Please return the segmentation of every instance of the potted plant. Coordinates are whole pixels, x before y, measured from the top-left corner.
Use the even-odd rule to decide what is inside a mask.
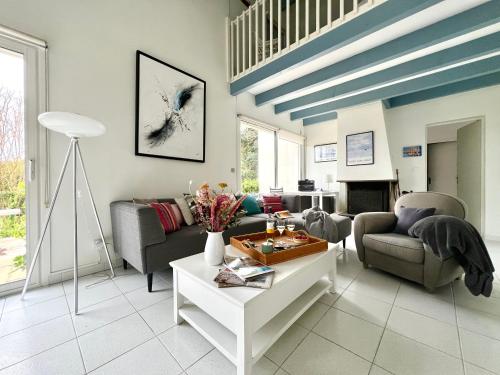
[[[195,218],[198,224],[206,231],[208,235],[204,251],[205,261],[210,265],[218,265],[222,263],[223,259],[225,246],[222,234],[228,228],[238,225],[242,216],[244,216],[244,211],[238,211],[246,195],[237,200],[232,192],[226,190],[228,185],[225,183],[218,183],[218,189],[212,189],[206,182],[197,190],[194,198],[195,204]]]

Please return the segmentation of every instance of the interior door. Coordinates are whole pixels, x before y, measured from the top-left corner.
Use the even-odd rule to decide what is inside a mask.
[[[458,197],[465,201],[468,207],[468,219],[481,233],[482,227],[482,159],[482,133],[480,120],[461,128],[457,131],[458,179]]]
[[[451,141],[453,142],[444,142],[428,144],[427,152],[428,152],[427,160],[428,164],[428,191],[439,192],[457,196],[457,142]]]

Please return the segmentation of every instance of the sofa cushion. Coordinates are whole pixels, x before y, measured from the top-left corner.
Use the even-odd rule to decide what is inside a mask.
[[[408,231],[410,227],[420,220],[427,217],[434,215],[435,211],[435,208],[415,208],[401,207],[397,215],[398,219],[393,233],[408,235]]]
[[[154,208],[160,220],[160,222],[165,232],[165,233],[169,233],[174,232],[180,230],[180,225],[177,220],[175,210],[172,204],[168,203],[151,203],[150,206]]]
[[[183,198],[175,198],[175,201],[181,212],[184,222],[189,226],[193,224],[194,224],[194,218],[190,209],[185,199]]]
[[[242,203],[242,205],[249,216],[252,215],[261,213],[261,210],[259,205],[255,197],[248,195]]]
[[[409,262],[422,264],[424,261],[424,251],[423,242],[418,239],[404,235],[395,233],[384,233],[382,234],[365,234],[362,240],[365,247],[383,254]]]
[[[284,210],[281,199],[281,195],[265,195],[261,198],[263,198],[264,213],[273,213]]]

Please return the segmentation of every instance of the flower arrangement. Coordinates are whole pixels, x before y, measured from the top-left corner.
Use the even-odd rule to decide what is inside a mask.
[[[237,200],[232,192],[226,190],[228,186],[225,182],[218,183],[218,189],[213,189],[206,183],[199,187],[194,198],[195,204],[195,219],[200,226],[205,230],[209,232],[221,232],[231,227],[237,226],[245,213],[239,209],[246,195]]]

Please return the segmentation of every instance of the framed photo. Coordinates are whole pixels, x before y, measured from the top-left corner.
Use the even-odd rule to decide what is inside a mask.
[[[414,157],[418,157],[422,156],[422,146],[420,145],[416,145],[418,146],[404,146],[403,149],[403,158]]]
[[[198,162],[205,162],[205,123],[206,85],[205,81],[168,64],[141,51],[136,51],[136,118],[135,155]]]
[[[366,132],[348,135],[346,137],[346,165],[348,166],[367,165],[374,164],[374,131]]]
[[[315,145],[314,148],[314,162],[318,163],[319,162],[326,162],[337,161],[337,143],[328,143],[330,144],[325,144]]]

